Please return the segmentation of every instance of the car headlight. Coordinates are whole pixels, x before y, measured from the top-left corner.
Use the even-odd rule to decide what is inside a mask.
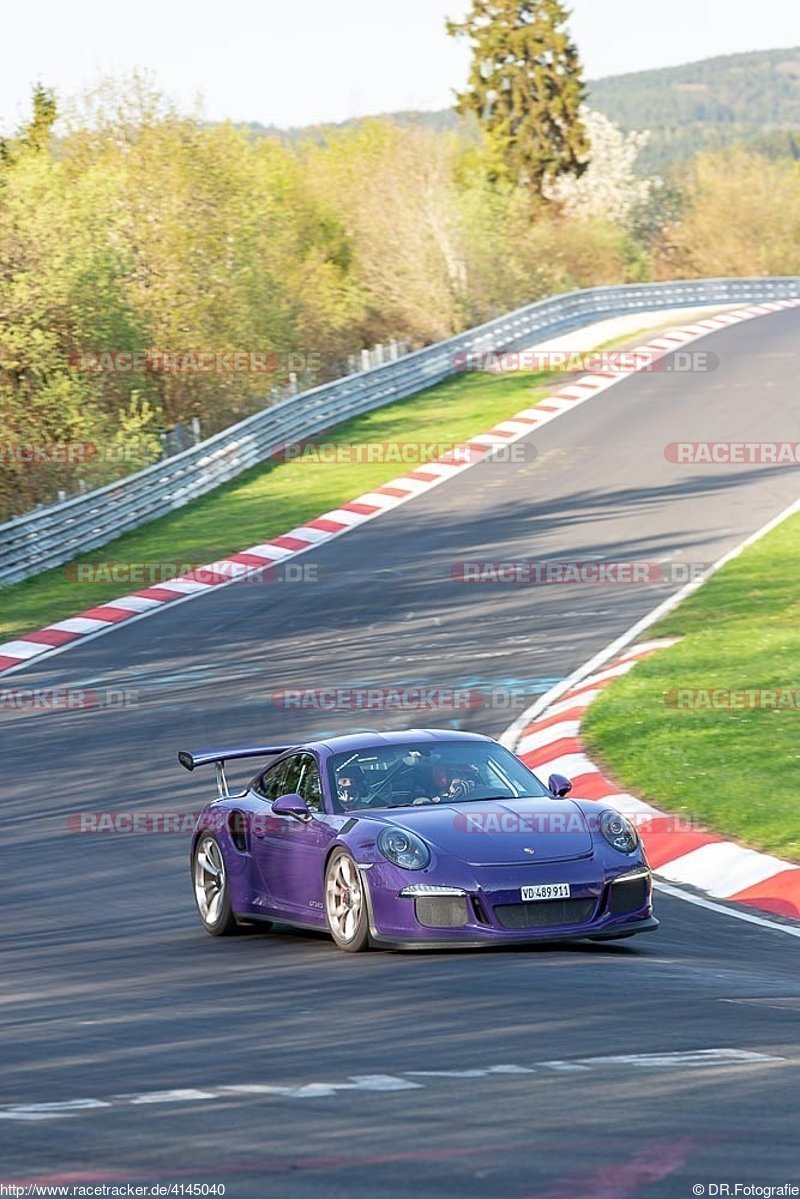
[[[614,811],[605,811],[600,817],[599,824],[600,830],[608,844],[617,851],[628,855],[634,853],[639,847],[639,837],[635,828],[621,813]]]
[[[379,850],[388,861],[401,868],[411,870],[417,870],[424,869],[430,862],[430,850],[424,841],[415,834],[407,830],[391,828],[384,828],[378,836],[377,843]]]

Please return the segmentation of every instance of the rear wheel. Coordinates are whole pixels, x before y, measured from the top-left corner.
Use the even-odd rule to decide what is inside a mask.
[[[198,839],[194,853],[192,871],[195,897],[199,913],[206,932],[214,936],[231,935],[237,931],[238,926],[231,910],[227,872],[221,848],[215,837],[209,833],[204,833]]]
[[[369,932],[367,907],[363,884],[355,862],[345,850],[337,850],[331,857],[326,871],[325,886],[325,909],[329,928],[336,945],[347,952],[358,952],[368,948]]]

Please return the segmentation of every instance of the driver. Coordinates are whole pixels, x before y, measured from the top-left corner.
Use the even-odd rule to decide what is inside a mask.
[[[348,810],[362,805],[367,795],[368,790],[361,766],[356,763],[351,763],[342,767],[338,773],[336,779],[338,800],[344,809]]]
[[[440,774],[444,776],[440,794],[443,800],[454,799],[463,799],[468,797],[480,783],[480,775],[477,767],[468,764],[445,767]]]

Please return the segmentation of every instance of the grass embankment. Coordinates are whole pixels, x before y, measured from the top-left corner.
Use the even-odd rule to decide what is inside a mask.
[[[76,562],[158,563],[162,561],[204,564],[278,535],[414,468],[415,462],[323,462],[308,456],[261,465],[186,507],[77,558]],[[566,381],[562,375],[522,373],[499,375],[477,373],[455,377],[433,388],[337,426],[319,438],[326,443],[355,444],[393,442],[435,444],[446,447],[463,442],[549,395]],[[66,565],[0,590],[0,642],[139,589],[142,583],[76,582],[69,579]]]
[[[680,636],[682,642],[651,657],[604,691],[589,711],[583,729],[588,749],[624,787],[664,809],[696,818],[723,835],[792,860],[800,860],[800,522],[796,515],[733,561],[652,630],[652,637]],[[782,707],[753,707],[745,696],[742,708],[707,706],[714,698],[699,694],[700,707],[676,707],[675,689],[784,692],[778,699]]]

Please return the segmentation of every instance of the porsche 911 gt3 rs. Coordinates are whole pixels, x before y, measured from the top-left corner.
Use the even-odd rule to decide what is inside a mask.
[[[277,922],[327,931],[341,949],[359,952],[371,944],[400,947],[455,947],[590,938],[595,940],[622,939],[659,927],[652,913],[652,876],[635,827],[606,803],[567,798],[572,785],[563,777],[552,775],[547,787],[511,752],[489,737],[441,729],[388,733],[362,733],[303,744],[179,752],[179,760],[187,770],[214,764],[219,796],[199,813],[191,845],[191,869],[197,908],[207,933],[221,936],[255,924]],[[242,792],[229,792],[224,763],[244,759],[262,760],[256,775]]]

